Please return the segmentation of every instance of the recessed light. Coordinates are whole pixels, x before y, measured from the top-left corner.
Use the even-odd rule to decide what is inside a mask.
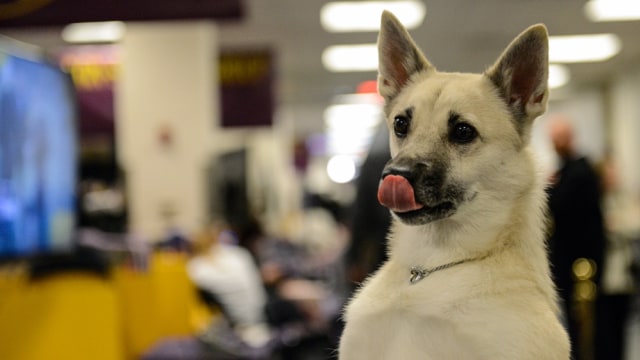
[[[378,50],[376,44],[359,44],[355,45],[337,45],[326,48],[323,52],[322,57],[322,61],[326,69],[336,72],[376,71],[378,64]]]
[[[125,33],[125,23],[118,21],[110,21],[106,22],[90,22],[69,24],[63,28],[61,35],[64,41],[71,43],[110,43],[119,41]]]
[[[558,64],[551,64],[549,67],[549,75],[548,84],[549,88],[553,89],[561,87],[567,84],[570,80],[570,72],[567,66]]]
[[[585,15],[592,21],[598,22],[611,21],[627,21],[640,20],[640,2],[636,1],[622,0],[591,0],[586,3],[584,7]]]
[[[622,45],[619,37],[614,34],[596,34],[592,35],[555,36],[549,37],[549,61],[556,63],[598,62],[607,60],[616,55],[620,50]]]
[[[383,113],[382,104],[379,98],[376,94],[349,94],[336,97],[333,104],[324,111],[325,132],[327,136],[327,152],[331,155],[347,155],[357,159],[362,160],[363,154],[366,154],[377,127],[383,119]]]
[[[335,155],[329,159],[326,168],[327,174],[332,181],[340,184],[347,183],[355,178],[356,174],[356,165],[354,160],[352,157],[345,155]]]
[[[348,32],[375,31],[379,30],[380,24],[380,17],[383,11],[387,10],[393,13],[403,24],[408,29],[416,28],[422,24],[426,13],[426,7],[424,3],[420,1],[412,0],[414,1],[357,1],[331,2],[324,5],[321,10],[320,15],[321,23],[325,30],[332,32]]]

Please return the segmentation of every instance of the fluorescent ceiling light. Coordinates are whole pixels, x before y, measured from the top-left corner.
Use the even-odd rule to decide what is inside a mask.
[[[636,0],[591,0],[585,4],[584,11],[586,16],[592,21],[598,22],[609,21],[625,21],[640,20],[640,2]]]
[[[383,116],[381,106],[377,104],[368,104],[362,103],[360,104],[340,104],[332,105],[325,110],[324,115],[325,123],[329,129],[338,129],[353,136],[353,131],[367,130],[375,127],[380,121]]]
[[[570,72],[567,66],[558,64],[551,64],[549,67],[549,75],[548,84],[549,88],[553,89],[561,87],[565,85],[569,82],[570,78]]]
[[[373,94],[351,94],[349,95],[343,95],[336,98],[338,102],[328,107],[324,112],[325,130],[327,137],[327,153],[334,155],[348,155],[360,160],[369,147],[376,128],[382,120],[384,116],[381,102],[377,96]]]
[[[330,158],[327,164],[326,170],[328,175],[330,179],[336,183],[346,183],[354,179],[356,175],[356,165],[354,160],[352,157],[345,155],[337,155]]]
[[[326,69],[335,72],[366,71],[376,71],[378,64],[378,52],[376,44],[360,44],[358,45],[338,45],[329,47],[324,50],[322,56],[322,61]]]
[[[426,6],[420,1],[414,0],[412,1],[359,1],[333,2],[325,4],[321,10],[320,17],[321,23],[325,30],[332,32],[377,31],[380,27],[380,16],[385,9],[395,14],[407,29],[415,28],[422,24],[426,13]]]
[[[616,55],[621,50],[621,42],[618,36],[611,34],[595,34],[593,35],[557,36],[553,36],[549,38],[549,61],[556,63],[598,62],[607,60]]]
[[[73,43],[99,43],[116,42],[121,39],[125,32],[125,23],[118,21],[111,21],[107,22],[97,22],[75,23],[67,25],[63,28],[61,36],[66,42]]]

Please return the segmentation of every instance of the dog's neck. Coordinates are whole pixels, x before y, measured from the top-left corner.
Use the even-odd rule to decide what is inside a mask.
[[[534,256],[545,256],[543,232],[544,223],[543,218],[542,205],[536,199],[545,198],[531,193],[529,198],[521,199],[517,208],[509,208],[496,206],[489,216],[474,210],[461,215],[457,218],[446,219],[419,226],[406,225],[395,219],[392,227],[389,246],[390,257],[399,263],[409,268],[417,266],[428,268],[465,259],[483,257],[517,245],[535,253]],[[521,244],[522,239],[533,239],[538,239],[532,244]],[[529,232],[528,236],[524,236],[524,232]]]
[[[498,229],[484,229],[484,231],[474,231],[452,221],[444,220],[436,223],[419,226],[411,226],[402,224],[396,221],[393,226],[390,247],[390,257],[410,268],[418,266],[428,268],[462,260],[483,257],[489,254],[492,250],[488,239],[496,239]],[[469,239],[479,240],[470,243]]]

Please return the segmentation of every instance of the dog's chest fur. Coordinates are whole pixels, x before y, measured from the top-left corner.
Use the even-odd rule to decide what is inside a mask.
[[[519,256],[507,249],[502,253],[478,262],[472,262],[435,272],[414,284],[410,284],[410,268],[392,258],[373,276],[365,284],[348,306],[344,317],[348,324],[342,339],[340,354],[346,359],[539,359],[563,359],[552,354],[566,353],[563,343],[564,333],[558,325],[547,298],[526,272],[532,269],[521,269],[517,264]]]
[[[467,276],[478,277],[484,275],[474,272],[475,266],[462,269],[447,269],[448,275],[434,273],[414,284],[409,283],[409,269],[388,262],[376,275],[371,278],[349,305],[345,316],[350,326],[346,329],[340,354],[350,359],[449,359],[453,355],[450,350],[455,349],[460,358],[470,358],[463,356],[469,347],[461,345],[472,339],[463,333],[471,328],[463,324],[465,312],[472,311],[469,295],[481,289],[460,291],[456,287],[465,285]],[[358,354],[349,354],[348,349],[357,349]]]

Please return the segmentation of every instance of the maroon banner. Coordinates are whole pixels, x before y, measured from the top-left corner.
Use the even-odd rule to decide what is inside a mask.
[[[75,0],[0,0],[0,27],[36,26],[47,25],[62,25],[75,22],[106,21],[116,20],[127,21],[156,20],[191,19],[240,19],[244,13],[244,8],[241,0],[103,0],[97,1]]]
[[[248,51],[223,51],[220,56],[219,67],[219,76],[221,87],[222,113],[222,127],[271,126],[274,104],[273,84],[274,80],[274,67],[271,52],[267,50]]]
[[[117,48],[112,46],[84,46],[80,47],[69,47],[59,55],[60,66],[71,75],[77,94],[79,118],[79,131],[81,138],[87,138],[104,135],[112,137],[114,133],[114,85],[119,62]]]

